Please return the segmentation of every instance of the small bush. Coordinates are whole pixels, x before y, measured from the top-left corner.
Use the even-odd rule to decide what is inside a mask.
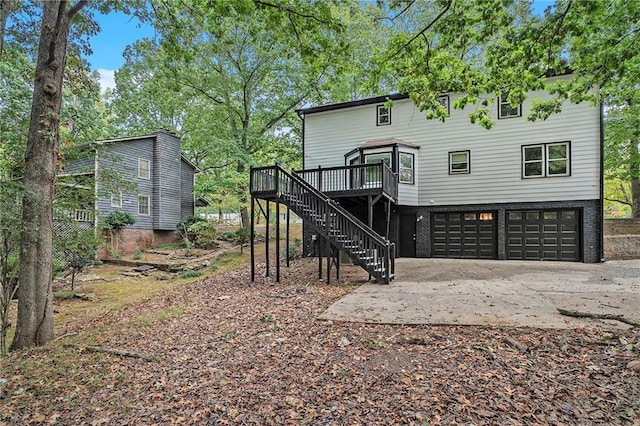
[[[194,244],[196,240],[196,234],[188,229],[192,226],[197,223],[203,222],[207,222],[207,220],[203,218],[196,216],[192,215],[182,220],[176,224],[177,232],[186,240]]]
[[[115,231],[119,231],[128,225],[133,225],[136,221],[135,217],[131,214],[127,212],[119,211],[114,211],[109,214],[103,218],[102,223],[105,228]]]
[[[178,278],[182,279],[191,278],[196,278],[202,275],[203,274],[199,271],[194,270],[190,269],[187,269],[182,271],[178,274]]]
[[[142,255],[142,254],[141,250],[137,249],[136,249],[133,254],[133,259],[136,260],[141,259]]]
[[[75,294],[75,292],[71,291],[58,291],[53,293],[54,299],[59,300],[64,300],[73,299]]]
[[[210,249],[216,246],[217,231],[214,223],[206,221],[199,221],[189,226],[188,231],[189,233],[194,235],[194,240],[193,242],[196,247],[201,248]]]

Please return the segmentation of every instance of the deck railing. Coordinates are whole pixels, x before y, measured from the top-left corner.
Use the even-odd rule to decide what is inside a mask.
[[[255,196],[266,196],[272,194],[286,204],[298,215],[307,221],[317,233],[330,240],[333,245],[344,251],[357,263],[382,282],[388,283],[393,276],[395,268],[395,245],[378,234],[372,229],[365,225],[323,193],[295,174],[291,174],[278,166],[252,168],[250,182],[251,193]]]
[[[397,175],[384,163],[380,163],[343,166],[325,168],[309,169],[295,171],[295,173],[317,190],[321,192],[347,192],[365,190],[373,190],[378,189],[387,195],[395,201],[398,196],[398,184]]]

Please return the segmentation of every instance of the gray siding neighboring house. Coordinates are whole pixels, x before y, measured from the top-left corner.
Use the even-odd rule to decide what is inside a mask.
[[[95,204],[98,219],[114,211],[123,211],[132,214],[136,220],[135,224],[125,229],[133,238],[145,244],[160,242],[171,238],[175,235],[176,225],[182,219],[194,214],[194,200],[193,191],[194,177],[198,170],[196,166],[181,154],[181,141],[175,135],[162,131],[149,135],[98,141],[87,146],[86,151],[87,155],[81,158],[68,161],[61,176],[84,174],[93,176],[97,198]],[[122,181],[135,184],[136,189],[132,191],[123,190],[112,193],[104,186],[104,182],[99,176],[118,171]]]

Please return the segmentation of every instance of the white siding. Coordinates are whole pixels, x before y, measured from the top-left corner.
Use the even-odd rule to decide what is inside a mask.
[[[528,122],[525,117],[530,110],[531,100],[546,97],[542,91],[531,95],[523,105],[523,117],[497,120],[493,129],[487,130],[469,122],[468,114],[473,109],[467,108],[463,111],[452,109],[451,116],[444,123],[436,120],[426,120],[408,99],[396,101],[392,109],[392,124],[388,126],[376,126],[376,104],[367,105],[309,114],[305,118],[305,168],[340,166],[344,165],[344,154],[368,140],[393,137],[420,146],[416,159],[416,185],[418,194],[401,183],[399,204],[412,205],[440,205],[540,201],[590,200],[599,198],[600,134],[599,108],[584,104],[565,103],[562,114],[557,114],[542,122]],[[571,176],[529,179],[522,179],[521,162],[521,145],[561,141],[571,141]],[[464,150],[471,151],[471,174],[448,175],[448,152]],[[497,106],[494,102],[492,116],[497,119]]]

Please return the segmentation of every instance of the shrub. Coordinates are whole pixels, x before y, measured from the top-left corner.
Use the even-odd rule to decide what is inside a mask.
[[[118,241],[120,236],[120,232],[125,226],[134,224],[136,220],[134,216],[128,212],[114,211],[102,218],[102,228],[109,231],[111,246],[111,251],[115,258],[120,257],[118,253]]]
[[[216,244],[217,231],[214,223],[206,221],[198,221],[194,223],[188,227],[188,233],[193,234],[194,236],[194,243],[196,247],[203,248],[207,249],[214,248]]]
[[[196,237],[195,232],[188,230],[191,226],[197,223],[203,222],[207,222],[207,220],[203,218],[196,216],[192,215],[182,220],[176,224],[177,232],[186,240],[195,245]]]
[[[86,267],[94,264],[96,255],[97,241],[93,229],[87,229],[79,232],[70,239],[63,240],[62,245],[62,249],[68,264],[72,271],[71,284],[71,289],[74,290],[75,276]]]
[[[125,226],[134,224],[136,221],[135,217],[131,214],[127,212],[118,211],[114,211],[109,214],[103,218],[103,226],[108,229],[116,232],[124,228]]]
[[[179,279],[195,278],[200,276],[203,274],[199,271],[198,271],[190,269],[185,269],[178,274]]]
[[[237,244],[238,243],[240,246],[240,252],[242,255],[243,251],[243,247],[246,242],[249,241],[250,237],[250,230],[246,227],[240,227],[235,231]]]

